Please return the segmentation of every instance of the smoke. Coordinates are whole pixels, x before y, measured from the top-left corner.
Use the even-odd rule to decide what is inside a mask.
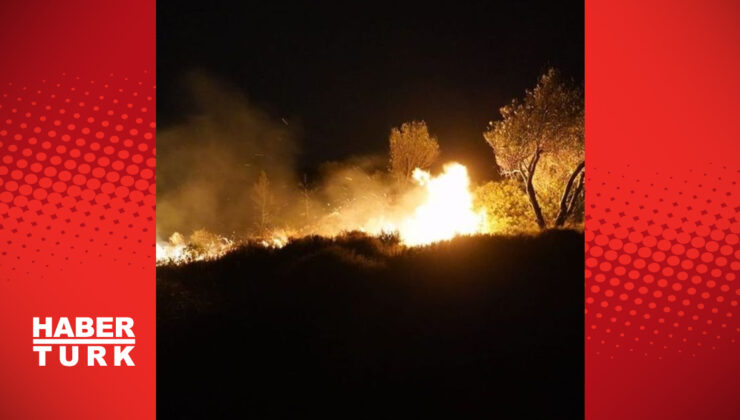
[[[205,229],[225,235],[241,235],[250,231],[257,223],[252,196],[252,187],[263,170],[269,176],[276,200],[284,201],[291,194],[284,187],[295,185],[294,163],[298,150],[295,131],[280,120],[275,120],[252,104],[235,90],[200,73],[191,73],[186,79],[183,100],[191,100],[194,106],[191,114],[184,122],[160,131],[158,135],[158,199],[157,220],[158,234],[165,238],[176,231],[183,232]]]
[[[188,89],[182,94],[192,96],[195,111],[183,122],[159,133],[158,190],[158,259],[179,261],[217,257],[247,239],[256,240],[267,246],[283,246],[289,238],[310,235],[334,236],[344,232],[360,230],[370,234],[395,233],[405,244],[422,244],[481,231],[484,217],[473,209],[466,167],[458,164],[445,165],[443,172],[436,178],[421,170],[414,171],[415,181],[389,171],[387,156],[364,156],[323,164],[312,178],[296,172],[299,133],[283,120],[277,120],[253,105],[243,96],[201,74],[195,73],[188,77]]]
[[[326,163],[321,169],[320,184],[313,190],[312,205],[324,208],[307,228],[313,232],[325,235],[336,235],[344,231],[361,229],[374,234],[393,230],[408,213],[409,209],[415,208],[424,198],[421,189],[390,174],[387,170],[387,157],[369,156],[350,159],[346,161]]]
[[[318,169],[318,174],[311,179],[295,170],[296,157],[299,151],[299,131],[262,111],[233,89],[200,73],[193,73],[188,76],[183,98],[192,100],[195,109],[183,123],[162,130],[158,136],[158,201],[157,218],[158,236],[164,240],[177,231],[186,235],[203,230],[234,238],[273,236],[279,231],[286,235],[335,235],[343,231],[362,229],[377,233],[396,223],[422,198],[419,190],[409,183],[395,178],[387,172],[387,157],[377,156],[355,157],[342,162],[327,162]]]

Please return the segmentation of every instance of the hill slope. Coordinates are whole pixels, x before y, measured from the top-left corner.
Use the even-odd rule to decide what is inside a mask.
[[[423,248],[404,249],[391,241],[351,234],[336,240],[316,237],[298,240],[279,250],[246,246],[216,261],[158,268],[158,411],[161,418],[278,417],[325,413],[350,418],[397,418],[403,415],[441,415],[465,418],[474,413],[497,417],[578,418],[583,414],[583,234],[570,231],[550,231],[534,237],[468,237]]]

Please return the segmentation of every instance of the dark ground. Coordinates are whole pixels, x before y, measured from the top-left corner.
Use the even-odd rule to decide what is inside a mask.
[[[158,418],[431,418],[583,418],[583,234],[570,231],[549,231],[535,237],[468,237],[424,248],[402,250],[391,242],[354,234],[340,239],[306,238],[278,250],[247,246],[217,261],[158,268]]]

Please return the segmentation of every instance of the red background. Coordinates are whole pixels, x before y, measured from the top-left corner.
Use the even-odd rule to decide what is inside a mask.
[[[736,279],[740,269],[738,173],[738,144],[736,118],[740,105],[740,25],[740,5],[731,1],[687,2],[679,1],[625,2],[587,1],[586,6],[586,74],[587,178],[586,267],[586,415],[591,419],[713,418],[739,418],[740,408],[736,398],[740,375],[738,356],[740,281]]]
[[[5,418],[153,418],[155,401],[154,141],[155,119],[155,4],[149,1],[103,2],[77,0],[64,2],[39,1],[3,5],[0,20],[3,61],[0,72],[0,328],[4,342],[0,350],[0,414]],[[593,419],[656,418],[738,418],[735,398],[740,370],[737,356],[740,236],[736,121],[740,89],[739,8],[731,0],[706,2],[586,2],[587,198],[585,296],[586,416]],[[31,316],[130,315],[136,320],[135,368],[38,367],[31,346]]]
[[[115,419],[153,418],[155,414],[155,184],[155,4],[151,1],[104,2],[75,0],[65,1],[4,2],[0,9],[0,43],[4,60],[0,70],[0,332],[3,344],[0,348],[0,419],[63,418]],[[136,348],[131,353],[136,367],[62,367],[51,358],[47,367],[37,367],[37,354],[32,351],[32,316],[129,316],[135,319]],[[79,360],[86,362],[83,347]]]

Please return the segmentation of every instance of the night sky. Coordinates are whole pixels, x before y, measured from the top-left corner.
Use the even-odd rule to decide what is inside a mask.
[[[408,120],[423,119],[439,139],[442,152],[441,161],[458,160],[469,166],[475,179],[496,178],[491,151],[481,134],[488,121],[499,118],[498,109],[536,83],[537,76],[550,66],[557,67],[579,84],[583,82],[584,19],[583,2],[529,2],[525,1],[468,3],[452,2],[444,6],[431,6],[431,2],[416,6],[400,6],[400,2],[382,5],[377,2],[347,4],[346,8],[247,2],[239,6],[207,1],[196,2],[159,0],[157,6],[158,125],[163,129],[184,119],[192,111],[183,93],[182,79],[188,71],[201,70],[241,91],[247,98],[274,117],[301,127],[299,165],[308,169],[324,161],[371,153],[385,153],[390,128]]]

